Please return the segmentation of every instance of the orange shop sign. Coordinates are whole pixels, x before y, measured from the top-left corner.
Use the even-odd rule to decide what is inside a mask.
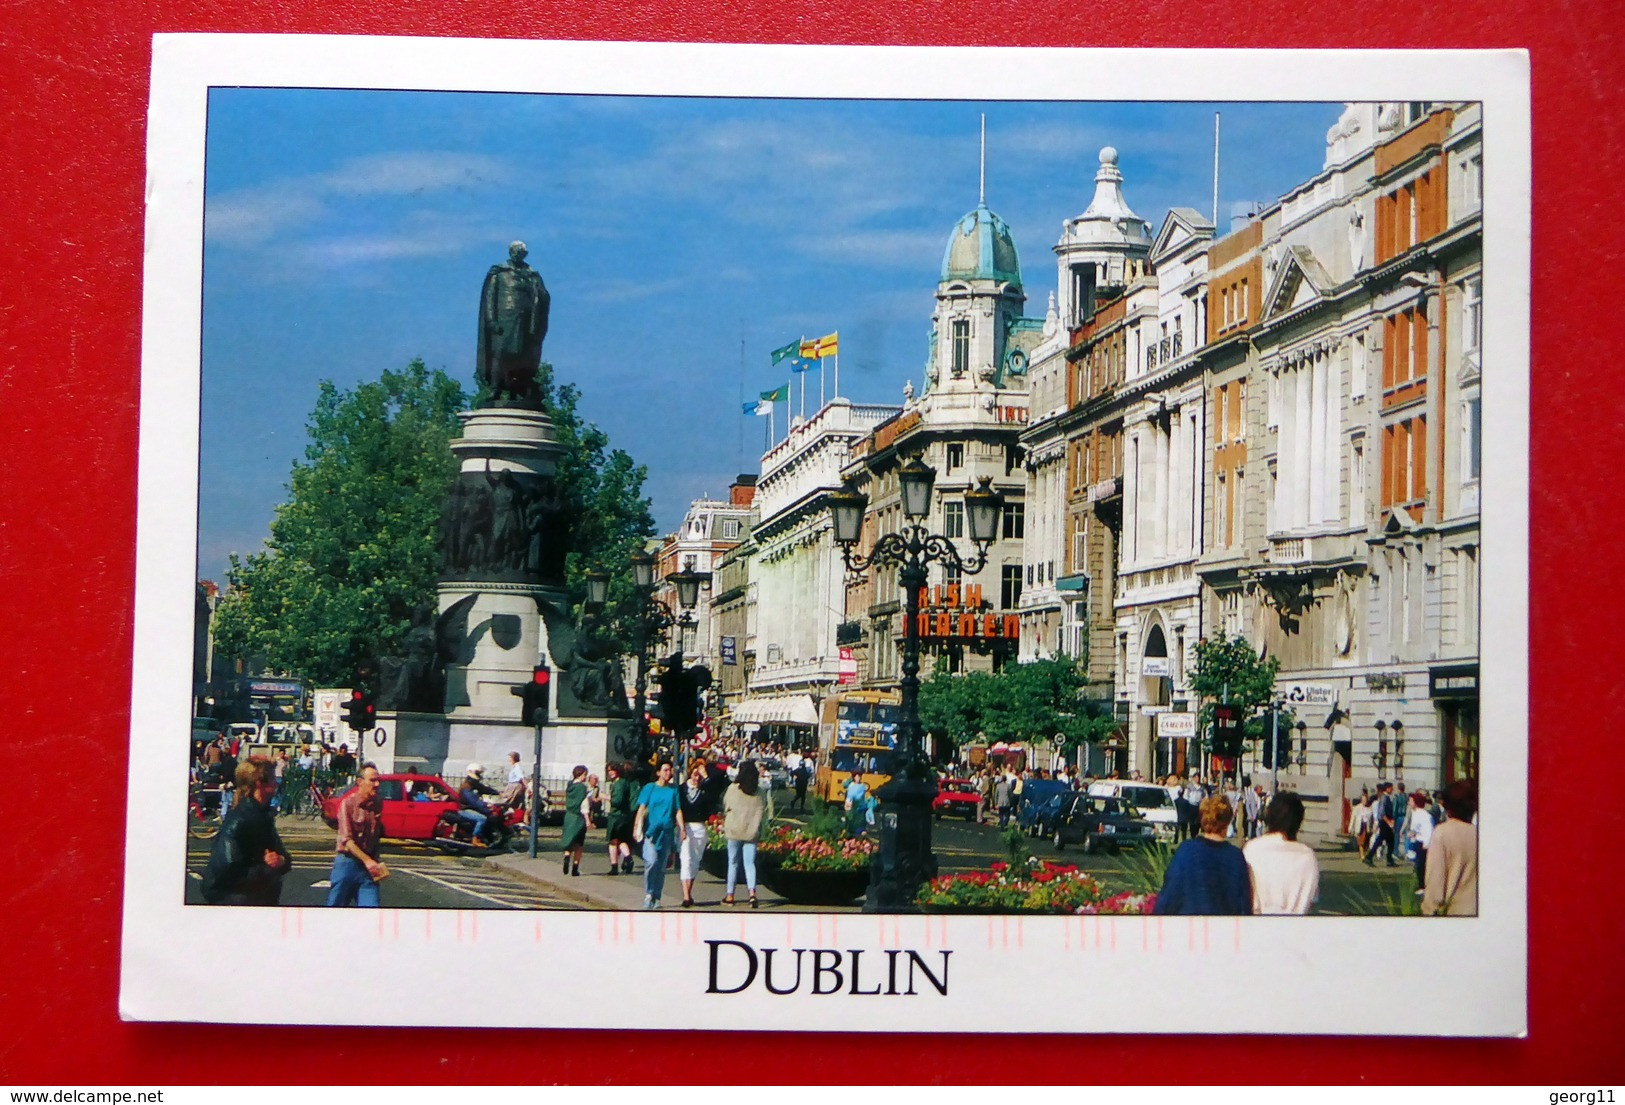
[[[983,638],[1016,640],[1020,634],[1020,620],[1017,614],[986,610],[982,587],[978,584],[941,584],[933,587],[921,588],[918,597],[921,608],[917,622],[917,633],[922,638]]]

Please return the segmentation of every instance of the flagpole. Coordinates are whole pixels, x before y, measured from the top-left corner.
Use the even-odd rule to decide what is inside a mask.
[[[834,398],[839,398],[839,354],[837,352],[834,358]]]

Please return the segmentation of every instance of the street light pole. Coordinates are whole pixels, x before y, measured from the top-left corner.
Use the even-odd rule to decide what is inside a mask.
[[[978,553],[966,561],[948,538],[928,532],[920,520],[928,515],[935,472],[916,457],[902,466],[899,475],[904,514],[910,521],[901,532],[881,535],[867,555],[855,552],[867,499],[847,489],[829,496],[835,538],[848,571],[860,573],[875,565],[895,565],[904,594],[904,646],[901,666],[899,744],[892,780],[878,789],[880,842],[865,903],[865,912],[896,913],[911,910],[919,886],[934,877],[938,866],[932,848],[932,806],[937,790],[925,749],[918,713],[919,677],[919,597],[928,580],[927,564],[934,559],[955,566],[962,574],[975,575],[986,566],[988,549],[996,535],[1002,501],[986,477],[965,498],[967,521]]]

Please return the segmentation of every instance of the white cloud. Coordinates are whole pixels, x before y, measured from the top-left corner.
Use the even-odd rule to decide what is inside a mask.
[[[846,260],[867,264],[906,265],[917,267],[933,264],[940,256],[947,239],[948,231],[920,230],[873,230],[857,229],[823,234],[812,233],[799,236],[793,240],[793,247],[803,253],[828,260]]]
[[[234,246],[251,246],[263,244],[284,231],[316,221],[325,215],[327,208],[313,193],[284,182],[222,194],[208,200],[205,213],[207,235],[210,243]]]
[[[352,158],[327,171],[294,176],[209,197],[206,208],[207,233],[211,244],[243,247],[264,246],[281,237],[306,231],[328,219],[336,209],[355,198],[389,196],[429,197],[433,194],[503,185],[515,180],[516,172],[507,161],[492,156],[441,151],[402,151]],[[445,252],[442,245],[430,246],[421,230],[391,242],[381,238],[341,234],[326,242],[326,248],[308,242],[294,251],[317,260],[336,262]]]
[[[692,285],[687,279],[675,278],[661,281],[638,281],[627,279],[590,283],[578,288],[577,296],[582,302],[611,303],[627,302],[680,292]]]
[[[504,160],[493,156],[446,151],[402,151],[354,158],[312,179],[312,185],[323,194],[364,196],[425,194],[459,188],[471,188],[510,183],[515,177],[514,169]]]

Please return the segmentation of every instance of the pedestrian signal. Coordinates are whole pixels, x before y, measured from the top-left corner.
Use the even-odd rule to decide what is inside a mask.
[[[1278,768],[1286,766],[1290,763],[1292,738],[1290,728],[1282,728],[1266,735],[1262,750],[1262,762],[1265,767]]]
[[[1222,703],[1214,705],[1214,754],[1223,757],[1233,758],[1240,755],[1242,742],[1242,729],[1239,710],[1234,704]]]
[[[361,733],[369,732],[376,727],[376,708],[369,693],[361,689],[351,690],[342,719],[345,725],[354,732]]]
[[[510,688],[512,694],[522,699],[521,721],[524,725],[543,726],[550,720],[550,698],[551,668],[545,664],[539,664],[534,667],[531,682]]]

